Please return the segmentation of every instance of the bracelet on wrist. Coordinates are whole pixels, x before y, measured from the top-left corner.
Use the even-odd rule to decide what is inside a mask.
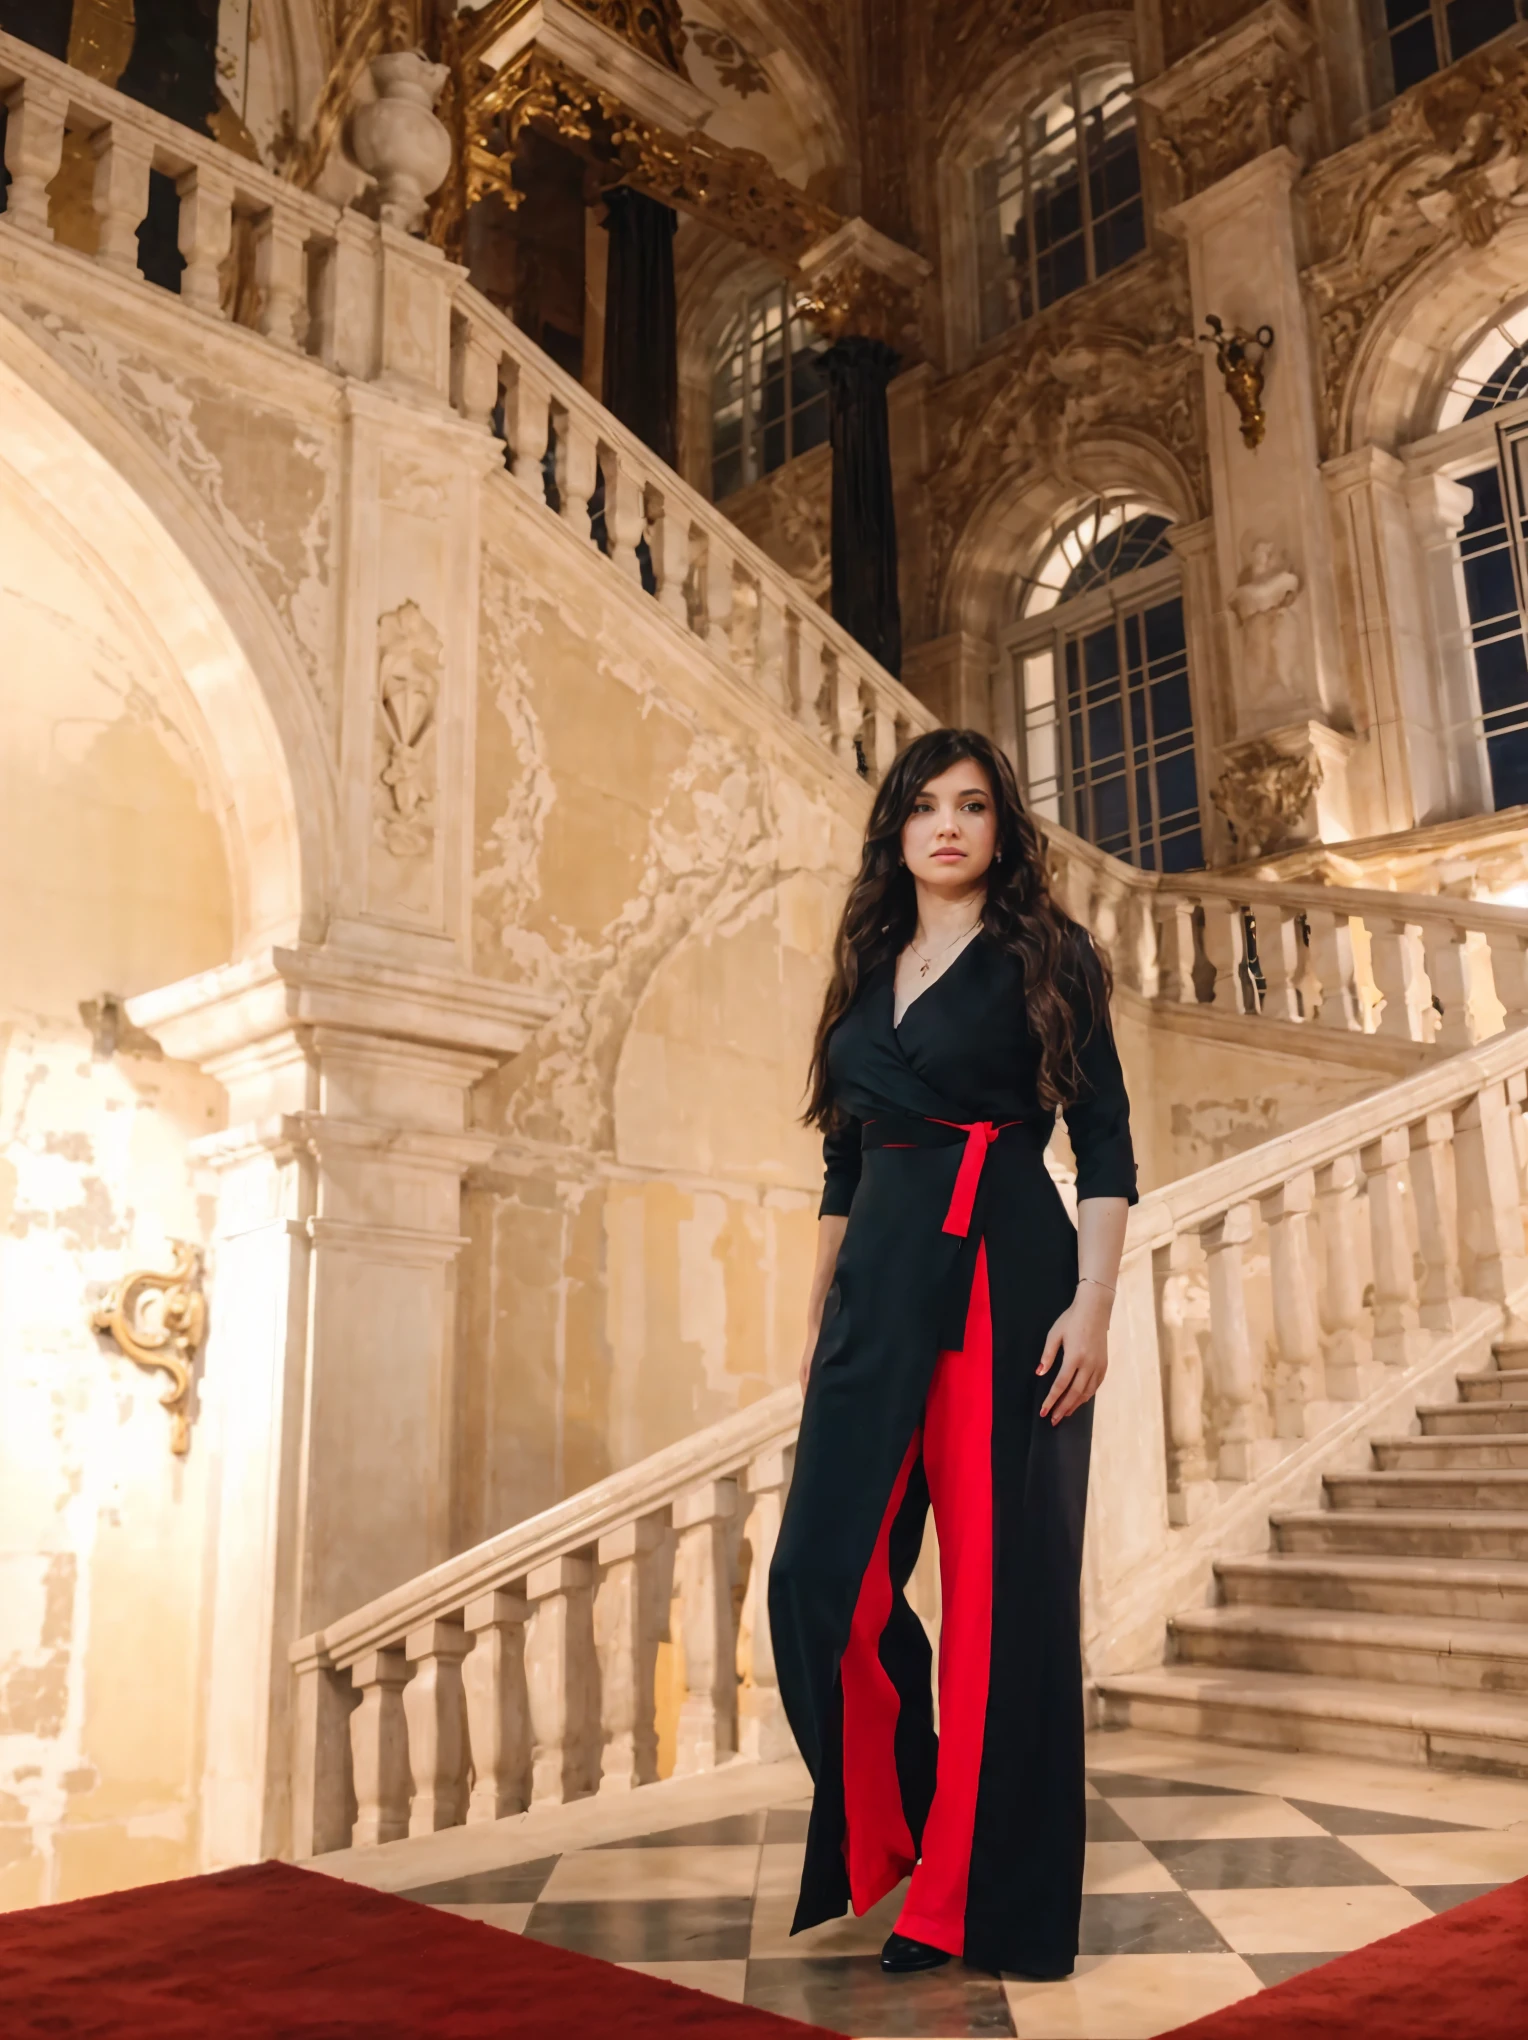
[[[1081,1275],[1078,1279],[1078,1287],[1086,1283],[1104,1289],[1111,1297],[1117,1294],[1116,1286],[1107,1284],[1096,1278]]]

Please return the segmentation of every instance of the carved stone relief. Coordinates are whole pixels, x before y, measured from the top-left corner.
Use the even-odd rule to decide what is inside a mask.
[[[1240,860],[1254,860],[1284,843],[1301,822],[1322,779],[1320,761],[1310,756],[1291,756],[1266,739],[1240,749],[1227,764],[1211,796],[1213,804],[1226,819]]]
[[[426,855],[433,842],[436,787],[435,720],[443,657],[440,635],[411,599],[380,618],[378,631],[377,732],[378,765],[375,807],[381,841],[392,855],[401,859]]]
[[[1327,431],[1336,437],[1361,339],[1385,304],[1451,239],[1476,248],[1487,246],[1510,215],[1528,208],[1528,50],[1513,48],[1467,58],[1438,80],[1395,102],[1374,161],[1357,179],[1333,173],[1310,197],[1308,222],[1314,246],[1327,251],[1306,273],[1320,319],[1321,378]]]
[[[1259,154],[1285,145],[1303,154],[1310,137],[1309,35],[1282,7],[1266,7],[1240,29],[1192,55],[1143,88],[1139,97],[1158,117],[1148,145],[1165,167],[1167,184],[1177,201],[1210,187]]]
[[[1230,596],[1229,605],[1240,627],[1242,651],[1241,721],[1266,726],[1293,719],[1306,705],[1300,672],[1300,634],[1294,609],[1303,583],[1273,543],[1265,539],[1253,539],[1250,558]]]

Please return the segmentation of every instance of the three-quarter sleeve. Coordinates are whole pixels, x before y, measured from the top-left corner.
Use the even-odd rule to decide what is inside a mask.
[[[837,1124],[824,1136],[823,1147],[825,1178],[823,1195],[819,1208],[819,1217],[848,1216],[861,1173],[862,1161],[860,1119],[841,1115]]]
[[[1081,1081],[1078,1097],[1062,1110],[1077,1165],[1076,1194],[1079,1202],[1095,1197],[1124,1197],[1131,1205],[1138,1201],[1135,1160],[1129,1122],[1129,1104],[1107,1004],[1102,971],[1088,936],[1078,933],[1072,968],[1063,967],[1063,987],[1074,1013],[1076,1053]]]

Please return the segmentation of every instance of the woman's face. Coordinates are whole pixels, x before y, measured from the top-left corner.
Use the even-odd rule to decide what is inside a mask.
[[[923,786],[903,827],[901,842],[906,867],[920,884],[954,896],[983,887],[997,846],[997,820],[992,788],[985,768],[971,760],[960,760]]]

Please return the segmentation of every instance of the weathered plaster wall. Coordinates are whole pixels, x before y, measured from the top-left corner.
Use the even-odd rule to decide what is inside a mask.
[[[154,1380],[99,1343],[87,1325],[90,1302],[128,1268],[165,1264],[168,1237],[206,1238],[212,1209],[186,1149],[221,1120],[219,1087],[148,1050],[108,1054],[79,1011],[225,960],[230,940],[230,895],[220,836],[190,733],[191,718],[141,612],[77,548],[6,468],[0,471],[0,901],[0,1820],[0,1908],[182,1874],[196,1868],[197,1697],[205,1466],[196,1453],[176,1463]]]

